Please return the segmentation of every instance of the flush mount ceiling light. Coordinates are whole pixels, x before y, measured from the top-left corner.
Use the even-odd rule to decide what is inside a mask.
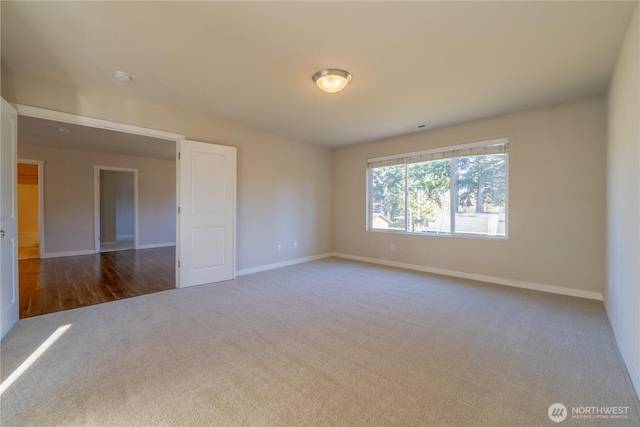
[[[114,77],[118,80],[122,82],[130,82],[132,79],[131,75],[125,72],[121,71],[115,71],[114,73]]]
[[[315,73],[312,78],[315,84],[323,91],[329,93],[335,93],[340,91],[346,87],[352,78],[351,74],[343,70],[337,69],[324,69]]]

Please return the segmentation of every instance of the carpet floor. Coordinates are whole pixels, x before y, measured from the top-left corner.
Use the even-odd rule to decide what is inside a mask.
[[[241,277],[234,281],[168,291],[21,320],[1,343],[1,424],[6,426],[79,425],[120,426],[178,425],[211,426],[536,426],[555,425],[546,413],[552,403],[564,403],[570,414],[561,425],[614,426],[640,426],[640,406],[614,340],[603,306],[600,302],[443,277],[331,258]],[[624,407],[625,418],[571,418],[572,407]],[[18,377],[16,373],[28,358],[33,363]]]

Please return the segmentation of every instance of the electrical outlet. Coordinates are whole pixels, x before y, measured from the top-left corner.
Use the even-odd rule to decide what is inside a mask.
[[[395,244],[393,243],[391,243],[390,248],[392,251],[395,251]]]
[[[282,247],[281,244],[278,244],[277,247],[277,251],[280,252],[282,251]]]
[[[293,248],[296,249],[297,249],[298,245],[298,243],[296,242],[293,243]]]

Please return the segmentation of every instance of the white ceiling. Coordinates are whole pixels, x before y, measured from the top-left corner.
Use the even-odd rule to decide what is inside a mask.
[[[605,94],[619,48],[638,2],[217,2],[2,2],[2,67],[66,84],[92,88],[204,114],[214,118],[308,142],[334,147],[413,132],[409,128],[424,124],[430,128],[541,106]],[[325,94],[315,87],[310,77],[321,68],[342,68],[353,74],[353,82],[340,94]],[[125,85],[112,78],[115,70],[130,72],[135,81]]]
[[[24,116],[19,116],[19,124],[18,143],[59,147],[63,148],[152,158],[176,161],[176,141],[171,141],[105,129],[83,126]]]

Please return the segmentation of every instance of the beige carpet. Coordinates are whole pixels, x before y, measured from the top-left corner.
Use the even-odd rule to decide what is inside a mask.
[[[568,419],[559,425],[611,426],[640,424],[639,404],[621,359],[601,303],[593,301],[446,278],[335,259],[329,259],[241,277],[236,281],[176,290],[21,320],[1,344],[1,376],[3,381],[60,327],[71,325],[31,367],[6,390],[1,398],[1,423],[6,426],[81,425],[126,426],[132,425],[297,426],[392,426],[537,426],[554,425],[547,416],[548,406],[558,401],[568,408],[586,406],[628,407],[626,419]]]

